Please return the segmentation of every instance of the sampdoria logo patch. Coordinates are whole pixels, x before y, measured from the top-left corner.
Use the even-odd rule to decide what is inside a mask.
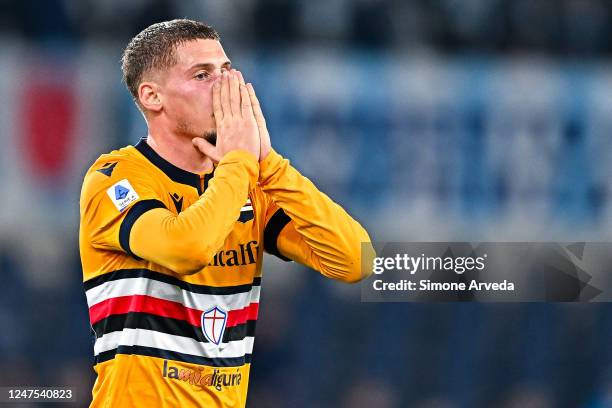
[[[201,318],[201,324],[203,332],[208,341],[218,346],[222,341],[227,321],[227,312],[216,306],[203,312]]]
[[[127,179],[123,179],[107,189],[107,193],[110,198],[117,209],[121,212],[127,208],[129,204],[139,199],[138,195]]]

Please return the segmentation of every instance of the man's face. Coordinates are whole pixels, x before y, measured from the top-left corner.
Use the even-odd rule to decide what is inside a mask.
[[[212,104],[212,86],[223,70],[230,69],[231,64],[219,41],[207,39],[199,39],[184,43],[176,48],[176,64],[160,74],[160,92],[162,99],[163,111],[176,133],[190,138],[203,137],[214,143],[216,138],[216,128]]]

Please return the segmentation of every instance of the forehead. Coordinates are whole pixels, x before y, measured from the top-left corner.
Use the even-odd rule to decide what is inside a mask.
[[[177,67],[183,69],[193,65],[202,63],[218,65],[219,67],[229,60],[220,42],[216,40],[206,39],[197,39],[180,44],[175,51],[176,55]]]

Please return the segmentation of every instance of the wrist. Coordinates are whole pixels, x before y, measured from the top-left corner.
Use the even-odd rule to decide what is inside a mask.
[[[255,186],[258,180],[259,170],[259,163],[257,157],[252,153],[246,150],[242,149],[236,149],[238,150],[233,150],[225,154],[221,161],[219,163],[220,166],[226,164],[239,164],[244,167],[248,174],[249,180],[249,184],[251,187]]]
[[[270,149],[268,153],[264,159],[260,161],[259,166],[259,181],[260,185],[264,185],[276,171],[280,166],[284,158],[273,149]]]
[[[270,152],[273,150],[269,147],[265,148],[262,148],[260,152],[260,157],[259,159],[260,163],[264,162],[264,161],[268,156],[269,158]]]

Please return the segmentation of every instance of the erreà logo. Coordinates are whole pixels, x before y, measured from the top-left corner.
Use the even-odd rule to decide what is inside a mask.
[[[177,366],[172,366],[168,360],[164,360],[162,372],[162,377],[186,382],[190,384],[202,387],[214,387],[217,391],[221,391],[223,387],[234,386],[239,386],[241,383],[241,375],[239,367],[235,372],[223,372],[215,367],[211,372],[206,372],[206,370],[200,369],[195,370],[176,367]]]

